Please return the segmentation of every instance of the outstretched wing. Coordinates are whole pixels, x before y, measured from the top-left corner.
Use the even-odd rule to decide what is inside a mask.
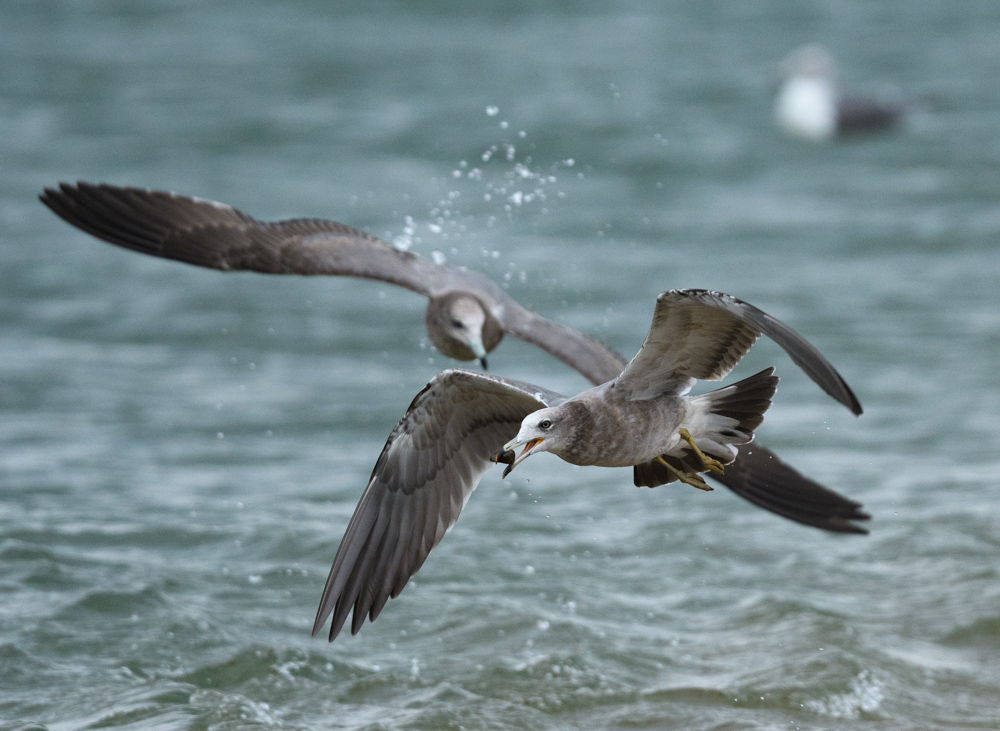
[[[724,475],[709,475],[741,497],[764,509],[801,524],[833,532],[867,534],[867,530],[851,522],[869,520],[871,516],[863,511],[861,504],[837,493],[808,478],[783,461],[774,453],[756,442],[739,446],[737,459],[725,468]]]
[[[666,392],[686,393],[696,380],[720,380],[728,374],[760,336],[760,331],[739,317],[707,301],[701,290],[670,290],[659,295],[648,334],[640,350],[616,381],[616,388],[623,389],[637,399],[650,398]]]
[[[859,416],[863,408],[842,377],[818,350],[790,327],[750,304],[724,293],[693,289],[668,291],[659,295],[650,330],[641,349],[618,379],[618,386],[629,389],[635,398],[647,398],[666,391],[685,392],[695,380],[720,380],[730,372],[762,333],[767,335],[782,347],[796,364],[829,395]]]
[[[76,184],[60,183],[58,189],[46,188],[39,200],[68,223],[104,241],[145,254],[224,271],[249,270],[267,274],[336,275],[373,279],[397,285],[426,296],[461,290],[475,297],[496,317],[505,331],[546,351],[598,384],[618,376],[624,364],[619,355],[592,337],[542,318],[520,306],[497,284],[479,272],[446,266],[398,249],[373,236],[340,223],[323,219],[296,219],[274,222],[260,221],[228,205],[169,192],[82,182]]]
[[[502,444],[515,436],[524,417],[541,408],[563,402],[564,396],[528,384],[469,371],[447,370],[435,377],[415,398],[384,447],[340,545],[322,595],[313,630],[314,637],[333,614],[329,639],[335,639],[353,608],[352,634],[359,632],[366,616],[374,621],[390,597],[395,599],[454,522]]]
[[[397,248],[362,231],[325,219],[294,219],[276,222],[259,221],[226,204],[161,191],[79,182],[75,185],[61,183],[58,189],[47,188],[38,198],[65,221],[104,241],[146,254],[219,270],[249,270],[268,274],[337,275],[374,279],[395,284],[427,296],[446,288],[458,272]]]
[[[801,335],[787,325],[752,305],[729,295],[703,290],[688,290],[703,303],[729,313],[758,330],[782,347],[793,361],[818,385],[829,395],[857,416],[864,412],[857,398],[844,379],[821,353]]]

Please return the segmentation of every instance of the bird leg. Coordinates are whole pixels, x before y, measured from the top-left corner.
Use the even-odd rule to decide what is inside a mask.
[[[710,470],[719,474],[724,474],[724,465],[718,460],[704,454],[700,448],[695,443],[688,430],[681,427],[678,431],[679,436],[690,446],[700,461],[704,469]]]
[[[711,491],[714,489],[706,483],[697,473],[690,473],[679,470],[665,461],[662,456],[658,456],[654,459],[666,467],[669,472],[682,482],[704,491]]]

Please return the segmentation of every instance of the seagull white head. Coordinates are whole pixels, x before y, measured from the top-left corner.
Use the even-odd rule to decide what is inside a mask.
[[[809,45],[798,48],[788,55],[781,63],[781,71],[784,78],[798,77],[807,77],[826,80],[833,84],[837,84],[837,73],[836,64],[832,55],[823,45]]]
[[[462,361],[478,360],[483,368],[487,368],[486,355],[502,340],[503,332],[498,323],[488,314],[479,300],[472,296],[461,292],[453,292],[430,299],[425,315],[425,323],[429,337],[436,348],[444,355]]]
[[[504,478],[515,467],[532,454],[546,451],[559,454],[566,445],[571,436],[572,429],[567,429],[565,410],[557,406],[536,411],[525,417],[515,438],[506,443],[494,461],[503,461],[509,463],[503,474]],[[520,454],[515,451],[523,446]]]

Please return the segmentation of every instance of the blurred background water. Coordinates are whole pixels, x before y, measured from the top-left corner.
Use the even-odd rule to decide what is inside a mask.
[[[1000,400],[996,370],[1000,347],[1000,207],[1000,8],[994,2],[805,2],[349,3],[162,0],[6,0],[0,7],[0,664],[0,728],[740,729],[761,728],[1000,728]],[[629,471],[574,468],[554,458],[535,458],[504,481],[490,471],[459,521],[414,580],[372,625],[331,645],[308,634],[331,558],[385,438],[417,390],[448,362],[425,342],[422,298],[377,282],[220,274],[120,251],[67,227],[35,200],[42,187],[76,179],[168,189],[230,203],[259,218],[325,216],[491,275],[525,305],[632,354],[644,338],[656,293],[671,287],[709,287],[733,293],[785,320],[816,343],[853,385],[867,411],[856,420],[807,380],[774,344],[762,342],[736,374],[776,364],[783,383],[758,437],[799,469],[865,504],[873,517],[870,537],[829,535],[776,518],[721,490],[634,489]],[[770,107],[780,58],[807,41],[827,44],[850,86],[891,83],[934,104],[899,133],[820,146],[786,139],[775,130]],[[539,351],[511,340],[490,356],[492,371],[574,394],[585,381]]]

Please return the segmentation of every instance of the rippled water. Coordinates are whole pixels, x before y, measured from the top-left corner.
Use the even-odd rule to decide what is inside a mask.
[[[0,7],[0,588],[0,727],[5,728],[824,728],[995,728],[1000,726],[1000,398],[995,368],[1000,354],[1000,167],[1000,10],[992,3],[588,3],[496,6],[372,3],[345,10],[321,2],[239,3],[9,0]],[[803,471],[863,503],[873,516],[870,537],[828,535],[778,519],[721,490],[634,489],[628,470],[577,469],[552,458],[534,458],[505,481],[489,472],[459,522],[400,597],[356,637],[312,641],[308,633],[333,553],[384,440],[416,391],[447,362],[424,342],[421,298],[377,283],[219,274],[116,250],[67,227],[34,199],[43,186],[77,178],[171,189],[235,204],[257,217],[327,216],[491,274],[522,303],[633,354],[645,334],[656,293],[676,286],[729,290],[786,320],[820,346],[855,388],[867,412],[857,420],[822,394],[772,343],[761,343],[738,373],[776,364],[783,383],[759,438]],[[932,103],[903,133],[821,147],[785,140],[772,128],[769,105],[777,62],[796,45],[814,40],[831,46],[850,85],[892,83]],[[509,341],[491,356],[491,370],[573,394],[584,380],[529,346]]]

